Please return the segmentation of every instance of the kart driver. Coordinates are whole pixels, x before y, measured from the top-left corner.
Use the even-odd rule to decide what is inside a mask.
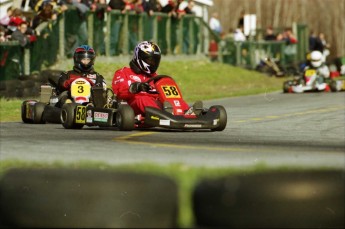
[[[106,90],[106,84],[103,76],[99,74],[99,73],[95,71],[93,66],[95,61],[96,56],[95,52],[93,48],[87,45],[81,45],[75,49],[73,57],[74,63],[73,70],[68,71],[66,72],[62,72],[59,78],[58,83],[58,90],[60,94],[59,98],[61,105],[66,101],[69,90],[72,82],[76,79],[81,77],[85,78],[90,82],[91,86],[102,86]]]
[[[323,59],[324,59],[323,54],[319,51],[312,51],[310,54],[310,60],[308,64],[304,69],[303,72],[305,72],[310,69],[312,69],[316,70],[318,78],[318,83],[324,83],[325,79],[330,77],[330,71],[328,67],[324,62]]]
[[[129,67],[124,67],[116,71],[113,78],[112,85],[113,90],[119,100],[125,100],[133,108],[135,115],[140,115],[145,116],[145,107],[147,106],[159,109],[169,108],[165,103],[164,106],[158,99],[158,94],[147,93],[156,90],[153,82],[151,80],[150,84],[146,83],[145,82],[152,77],[157,76],[156,72],[159,66],[161,58],[161,52],[159,46],[153,42],[143,41],[138,44],[135,48],[133,57],[129,64]],[[188,115],[193,113],[186,102],[181,102],[181,107]]]

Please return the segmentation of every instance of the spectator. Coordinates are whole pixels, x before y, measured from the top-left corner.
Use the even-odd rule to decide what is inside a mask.
[[[10,36],[16,29],[17,31],[18,26],[24,21],[25,21],[22,15],[22,11],[19,9],[14,7],[12,16],[10,18],[7,28],[6,36]]]
[[[323,50],[324,48],[322,43],[320,39],[317,35],[315,31],[312,30],[309,37],[309,50],[310,52],[314,51],[318,51],[323,52]]]
[[[217,43],[215,38],[213,38],[210,40],[208,52],[209,52],[209,57],[212,63],[213,62],[214,62],[218,60],[218,43]]]
[[[5,14],[2,18],[1,16],[0,22],[0,26],[1,25],[5,27],[7,27],[10,21],[10,19],[13,13],[13,7],[11,6],[7,8],[6,15]]]
[[[243,27],[241,27],[236,29],[235,28],[233,39],[234,37],[234,41],[236,41],[241,42],[246,41],[246,37],[243,32]]]
[[[59,14],[67,10],[67,6],[66,6],[65,2],[71,4],[71,0],[62,1],[58,0],[41,0],[35,1],[31,0],[29,4],[32,10],[36,11],[34,12],[38,12],[42,11],[43,7],[45,4],[49,4],[53,6],[53,12]]]
[[[158,19],[153,17],[154,12],[158,12],[160,11],[162,7],[159,0],[144,0],[143,2],[143,6],[144,12],[146,12],[149,17],[146,19],[146,23],[144,25],[144,39],[147,40],[153,40],[154,32],[154,21]]]
[[[190,46],[190,39],[189,32],[191,28],[189,27],[191,26],[193,27],[193,31],[196,33],[198,33],[198,27],[195,23],[193,18],[188,18],[189,21],[192,20],[191,23],[183,23],[183,53],[189,53],[187,54],[196,53],[197,48],[198,40],[197,36],[194,37],[194,45],[191,49]],[[187,6],[181,11],[178,11],[178,13],[180,17],[184,15],[194,15],[195,13],[193,10],[195,4],[194,0],[188,0]]]
[[[144,12],[145,12],[150,16],[152,16],[154,12],[158,12],[161,11],[162,6],[161,5],[159,1],[160,0],[144,0],[143,4]]]
[[[214,12],[212,15],[211,19],[210,17],[209,25],[211,29],[212,30],[219,36],[222,31],[222,27],[220,22],[218,18],[219,17],[217,12]]]
[[[32,29],[36,29],[40,24],[44,22],[48,22],[52,20],[56,20],[57,18],[57,14],[53,12],[53,5],[52,5],[49,3],[44,3],[42,6],[42,10],[35,16],[32,22]]]
[[[20,45],[23,47],[27,47],[30,43],[36,41],[36,36],[34,35],[27,34],[28,26],[27,22],[23,21],[18,25],[17,30],[16,30],[12,33],[11,38],[13,40],[18,40]]]
[[[283,34],[283,40],[285,40],[288,45],[291,44],[296,44],[298,41],[296,37],[293,33],[291,28],[286,28]]]
[[[184,8],[183,13],[186,14],[195,14],[195,11],[194,13],[193,8],[195,4],[194,0],[188,0],[188,3],[186,7]]]
[[[177,7],[177,5],[175,1],[169,0],[167,4],[162,7],[161,11],[162,13],[166,13],[170,18],[171,16],[171,34],[170,32],[171,46],[174,51],[176,46],[177,48],[177,38],[176,40],[177,34],[182,31],[179,31],[179,29],[178,16],[176,11]],[[160,44],[160,48],[163,55],[168,53],[168,46],[166,34],[166,23],[167,19],[166,17],[162,17],[158,19],[158,29],[161,33],[159,34],[163,35],[158,37],[158,43]]]
[[[124,0],[110,0],[108,4],[108,6],[109,6],[111,10],[118,10],[123,11],[125,9],[126,3]]]
[[[264,39],[264,40],[268,41],[272,41],[277,40],[277,36],[274,34],[273,29],[272,27],[267,27],[266,32]]]
[[[140,13],[144,12],[143,4],[143,0],[133,0],[131,4],[131,10],[135,11],[136,13]]]
[[[237,27],[240,28],[244,28],[244,24],[245,10],[242,10],[240,14],[240,18],[239,18]]]
[[[111,14],[110,15],[112,22],[112,23],[110,31],[110,54],[111,56],[119,54],[120,51],[119,48],[120,30],[121,32],[122,24],[123,22],[121,17]],[[124,13],[128,8],[125,1],[123,0],[110,0],[108,4],[109,10],[118,10]]]
[[[323,52],[324,60],[322,61],[326,62],[326,59],[327,57],[330,53],[329,48],[330,50],[330,44],[326,41],[325,36],[325,34],[321,32],[320,32],[318,37],[321,43],[322,43],[323,49],[322,54]]]
[[[95,13],[94,24],[93,22],[94,30],[94,49],[98,54],[103,55],[105,54],[104,34],[103,30],[105,26],[105,14],[107,10],[107,7],[106,0],[94,0],[93,4],[91,6],[91,11]]]
[[[286,28],[283,33],[282,40],[286,42],[286,46],[284,50],[284,54],[288,56],[285,57],[289,60],[287,61],[293,61],[294,58],[297,53],[297,49],[296,45],[298,41],[296,37],[293,33],[291,28]]]
[[[5,35],[5,28],[1,26],[0,27],[0,42],[4,42],[8,40],[7,39]]]

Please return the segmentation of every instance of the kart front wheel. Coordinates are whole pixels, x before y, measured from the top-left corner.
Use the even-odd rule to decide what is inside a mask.
[[[36,124],[43,124],[46,122],[43,119],[43,114],[45,107],[45,103],[38,102],[34,104],[33,109],[33,123]]]
[[[218,127],[217,127],[211,130],[214,131],[222,131],[226,128],[227,122],[227,113],[224,107],[219,105],[215,106],[213,106],[209,109],[216,108],[218,111],[219,109],[219,120]]]
[[[83,126],[83,124],[77,124],[74,122],[75,118],[75,112],[76,104],[70,103],[66,103],[62,106],[61,115],[60,113],[61,122],[64,128],[67,129],[81,129]]]
[[[116,124],[120,131],[130,131],[134,129],[135,116],[134,113],[133,109],[128,105],[121,105],[118,110],[116,114]]]

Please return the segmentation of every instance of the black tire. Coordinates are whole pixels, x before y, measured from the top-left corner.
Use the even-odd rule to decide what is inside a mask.
[[[61,112],[61,108],[53,106],[47,105],[45,108],[44,114],[43,118],[46,122],[51,123],[61,124],[61,117],[60,119]]]
[[[176,183],[169,177],[146,174],[140,174],[131,172],[67,169],[13,169],[3,175],[0,184],[0,207],[1,211],[0,220],[2,228],[177,228],[178,198],[178,189]]]
[[[337,92],[338,91],[337,88],[337,82],[334,80],[332,80],[329,84],[330,88],[332,92]]]
[[[133,109],[128,105],[121,105],[118,110],[116,114],[116,126],[122,131],[130,131],[134,129],[135,119],[135,117]]]
[[[287,81],[283,83],[283,91],[284,93],[288,93],[290,88],[290,83],[291,82]]]
[[[44,103],[38,102],[34,104],[33,111],[33,123],[36,124],[44,124],[45,122],[44,118],[43,120],[43,115],[46,104]]]
[[[81,124],[77,124],[74,122],[75,118],[75,109],[77,105],[78,104],[72,103],[65,103],[62,107],[60,116],[62,124],[65,129],[80,129],[85,125]]]
[[[320,227],[327,228],[344,228],[344,170],[317,171],[276,171],[253,174],[230,175],[222,178],[202,180],[196,187],[193,194],[193,207],[197,225],[201,228],[215,228],[217,227],[228,228],[316,228]]]
[[[211,130],[214,131],[222,131],[226,128],[227,122],[227,114],[226,110],[223,106],[219,105],[217,105],[215,106],[210,107],[210,109],[214,108],[218,109],[220,114],[219,117],[219,123],[218,127],[217,127]]]
[[[29,119],[26,117],[27,107],[26,108],[27,102],[32,101],[34,100],[25,100],[21,105],[21,117],[23,122],[26,123],[33,123],[33,120]],[[36,100],[33,101],[37,102]]]

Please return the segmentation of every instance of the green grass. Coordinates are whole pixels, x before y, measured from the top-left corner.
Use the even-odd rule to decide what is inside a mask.
[[[158,73],[173,76],[180,88],[185,100],[189,103],[199,100],[205,100],[228,97],[248,95],[282,90],[283,81],[287,79],[270,77],[255,71],[251,71],[225,64],[208,62],[208,60],[189,60],[165,61],[163,59]],[[2,99],[0,101],[0,122],[11,121],[20,121],[20,105],[23,99]],[[95,65],[95,69],[104,76],[109,87],[111,87],[111,83],[115,70],[128,65],[128,61],[123,60],[119,61],[105,58],[100,58]],[[66,60],[54,66],[57,69],[72,69],[72,60]]]

